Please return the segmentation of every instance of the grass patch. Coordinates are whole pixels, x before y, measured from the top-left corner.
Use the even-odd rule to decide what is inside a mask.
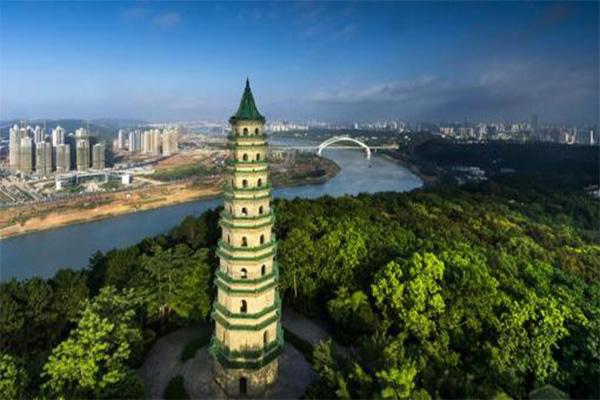
[[[184,386],[184,379],[182,375],[177,375],[171,379],[165,389],[164,396],[165,399],[190,399],[190,397],[186,390]]]
[[[180,357],[180,361],[185,362],[194,357],[199,349],[209,344],[211,337],[211,332],[206,332],[195,338],[189,341],[184,347],[181,352]]]
[[[209,167],[201,165],[186,165],[154,172],[150,177],[153,179],[161,181],[170,181],[188,178],[200,177],[213,174],[218,172],[218,169],[213,166]]]
[[[286,341],[293,345],[296,349],[300,351],[308,362],[312,364],[312,360],[314,347],[311,343],[295,334],[291,331],[285,327],[283,327],[284,335]]]

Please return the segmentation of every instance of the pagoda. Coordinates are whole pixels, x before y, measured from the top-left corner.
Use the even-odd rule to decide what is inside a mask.
[[[232,130],[228,140],[232,156],[227,162],[227,179],[223,189],[224,207],[220,217],[222,235],[217,251],[220,262],[215,275],[215,283],[218,291],[212,314],[216,326],[211,344],[211,353],[214,359],[215,380],[229,396],[259,396],[277,379],[278,359],[283,347],[283,333],[281,329],[281,302],[278,292],[278,268],[275,260],[277,244],[273,232],[274,214],[271,208],[271,187],[267,161],[268,148],[264,133],[265,119],[257,109],[248,80],[238,110],[229,120]]]

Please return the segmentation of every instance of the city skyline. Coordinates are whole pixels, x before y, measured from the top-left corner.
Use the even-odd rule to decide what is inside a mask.
[[[440,120],[523,120],[536,113],[546,123],[598,123],[598,3],[347,3],[129,3],[2,3],[2,38],[0,80],[4,91],[0,101],[0,119],[21,118],[141,118],[149,121],[170,120],[226,119],[237,99],[236,83],[248,76],[255,82],[266,115],[273,119],[373,120],[377,119]]]

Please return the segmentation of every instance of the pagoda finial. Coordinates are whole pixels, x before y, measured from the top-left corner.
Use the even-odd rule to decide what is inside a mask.
[[[230,119],[230,123],[242,120],[259,121],[264,123],[265,119],[260,113],[257,108],[253,97],[249,82],[248,76],[246,80],[246,85],[241,99],[239,107],[237,111]]]

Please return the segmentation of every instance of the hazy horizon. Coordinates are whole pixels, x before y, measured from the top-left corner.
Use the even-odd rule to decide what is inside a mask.
[[[158,3],[150,2],[68,3],[5,2],[0,5],[0,88],[0,119],[25,118],[31,119],[100,118],[142,119],[151,122],[174,120],[224,120],[236,110],[245,79],[249,75],[259,108],[269,119],[351,121],[383,119],[405,119],[410,121],[527,120],[533,113],[546,123],[599,123],[598,67],[598,3],[408,3],[404,2],[366,3]]]

